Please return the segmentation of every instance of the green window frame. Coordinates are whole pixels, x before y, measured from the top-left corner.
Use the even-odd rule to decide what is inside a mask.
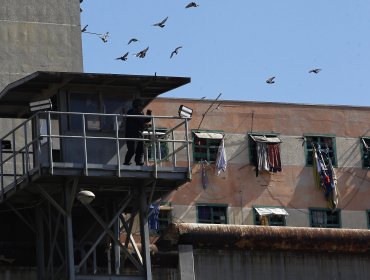
[[[273,226],[286,226],[286,217],[283,215],[267,215],[266,218],[265,218],[268,224],[264,224],[264,225]],[[275,206],[254,206],[253,209],[253,215],[254,225],[263,225],[262,217],[259,215],[255,208],[262,207],[275,208],[279,208],[284,209],[283,207]]]
[[[361,146],[362,164],[363,168],[370,168],[370,137],[361,137]]]
[[[328,208],[309,208],[309,213],[310,225],[311,227],[328,228],[341,228],[341,210],[336,208],[333,212],[333,210]]]
[[[197,137],[196,133],[214,133],[223,134],[223,131],[208,130],[206,131],[193,130],[192,132],[193,148],[193,161],[196,162],[201,162],[199,161],[205,160],[209,162],[214,162],[216,161],[218,149],[221,143],[221,139],[201,138]]]
[[[334,135],[320,135],[306,134],[304,135],[305,143],[306,165],[308,167],[312,167],[313,163],[312,161],[313,159],[313,143],[316,144],[320,144],[322,150],[328,148],[329,150],[329,156],[331,160],[334,167],[337,167],[336,143],[336,139]],[[328,164],[328,161],[324,163]]]
[[[159,142],[160,148],[160,157],[161,161],[167,161],[169,153],[168,142]],[[147,151],[148,159],[150,161],[154,161],[154,148],[152,144],[148,144],[146,147]],[[157,133],[163,133],[167,132],[167,128],[156,128],[155,131]],[[159,160],[158,153],[158,145],[157,147],[157,156]]]
[[[253,140],[252,136],[264,136],[268,138],[271,137],[278,137],[279,135],[278,133],[274,133],[268,132],[270,133],[260,132],[254,132],[252,133],[248,133],[249,149],[249,159],[252,164],[255,165],[257,164],[257,145],[255,140]]]
[[[370,228],[370,210],[368,210],[370,209],[366,210],[367,224],[369,230]]]
[[[197,223],[218,224],[226,224],[228,223],[228,219],[227,215],[228,205],[226,204],[197,204],[196,206],[197,218]]]
[[[159,208],[158,221],[158,231],[161,232],[162,232],[168,229],[169,226],[172,222],[172,210],[171,203],[164,202],[163,204],[162,202]]]

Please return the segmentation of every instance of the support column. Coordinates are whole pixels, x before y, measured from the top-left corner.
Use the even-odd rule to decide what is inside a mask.
[[[119,218],[117,218],[113,226],[114,236],[115,234],[116,238],[114,241],[114,248],[115,264],[114,262],[115,268],[115,274],[118,275],[120,274],[120,243],[119,245],[120,239],[120,231]],[[115,202],[113,209],[113,216],[115,215],[118,210],[117,204]]]
[[[44,229],[42,217],[42,210],[41,206],[37,206],[35,210],[35,217],[37,229],[36,235],[37,253],[37,279],[40,280],[44,280],[45,278],[45,260],[44,239]]]
[[[179,256],[179,260],[180,280],[195,280],[194,264],[193,247],[192,245],[180,245],[178,246]]]
[[[65,219],[66,223],[65,228],[66,226],[66,251],[67,271],[68,279],[71,280],[75,280],[75,273],[74,252],[73,238],[72,219],[72,207],[68,207],[73,203],[70,193],[71,193],[71,188],[70,188],[67,183],[64,187],[65,193],[65,203],[66,215]]]
[[[148,222],[147,211],[148,209],[147,200],[144,187],[142,187],[140,191],[140,196],[139,200],[140,204],[140,208],[139,212],[140,218],[140,223],[141,245],[141,251],[143,261],[143,265],[146,273],[146,279],[148,280],[152,280],[151,264],[150,255],[150,247],[149,231]]]

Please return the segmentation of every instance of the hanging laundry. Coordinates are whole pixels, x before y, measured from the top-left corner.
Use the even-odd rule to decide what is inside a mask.
[[[332,190],[330,195],[329,200],[331,204],[331,208],[334,209],[337,207],[339,200],[339,193],[337,185],[337,179],[336,174],[334,168],[330,159],[329,160],[329,166],[331,173],[331,184]]]
[[[225,172],[227,167],[226,151],[225,150],[224,143],[224,139],[222,139],[220,144],[218,150],[216,161],[216,175],[219,176],[221,172],[221,171]]]
[[[256,143],[257,153],[257,166],[259,171],[269,171],[269,168],[267,156],[267,144],[263,142],[258,142]]]
[[[257,177],[260,171],[278,172],[282,171],[281,163],[280,150],[280,146],[281,140],[277,137],[255,136],[252,137],[256,144],[256,175]]]
[[[149,229],[154,230],[158,230],[158,224],[159,210],[159,206],[155,204],[151,204],[149,208],[149,214],[148,221]]]
[[[202,162],[201,160],[201,167],[202,183],[203,189],[206,189],[208,184],[208,180],[207,169],[208,162],[203,160]]]
[[[274,173],[283,171],[282,170],[281,165],[280,152],[280,148],[279,144],[268,144],[267,147],[268,161],[269,167],[269,171]]]
[[[339,199],[339,194],[337,186],[337,180],[336,176],[329,154],[329,148],[321,149],[321,145],[317,144],[317,149],[313,143],[313,169],[315,185],[323,190],[326,199],[329,203],[329,208],[334,209],[337,207]]]

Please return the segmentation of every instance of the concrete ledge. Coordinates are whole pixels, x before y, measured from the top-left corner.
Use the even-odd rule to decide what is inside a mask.
[[[236,248],[250,250],[283,250],[302,251],[325,252],[364,253],[370,254],[370,231],[357,229],[337,229],[319,228],[297,227],[279,227],[257,226],[222,225],[182,223],[183,224],[174,224],[165,237],[175,244],[190,244],[197,248],[206,247],[213,248]]]

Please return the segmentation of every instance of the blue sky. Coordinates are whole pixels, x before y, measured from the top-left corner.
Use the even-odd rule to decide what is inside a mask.
[[[104,43],[97,35],[82,33],[84,65],[84,72],[149,75],[190,77],[192,83],[162,95],[168,97],[215,99],[222,92],[220,99],[231,100],[370,106],[369,76],[370,72],[370,0],[261,0],[257,1],[241,0],[230,1],[212,0],[203,0],[195,1],[200,7],[184,9],[190,1],[178,0],[84,0],[81,6],[81,26],[88,24],[87,31],[97,33],[109,32],[108,42]],[[169,16],[164,29],[151,25]],[[138,58],[133,55],[149,46],[146,58]],[[128,61],[114,60],[128,51]],[[171,52],[178,46],[182,46],[177,55],[170,59]],[[323,69],[317,75],[307,72],[313,68]],[[127,45],[129,38],[136,37],[140,41]],[[274,84],[266,84],[266,79],[276,76]]]

